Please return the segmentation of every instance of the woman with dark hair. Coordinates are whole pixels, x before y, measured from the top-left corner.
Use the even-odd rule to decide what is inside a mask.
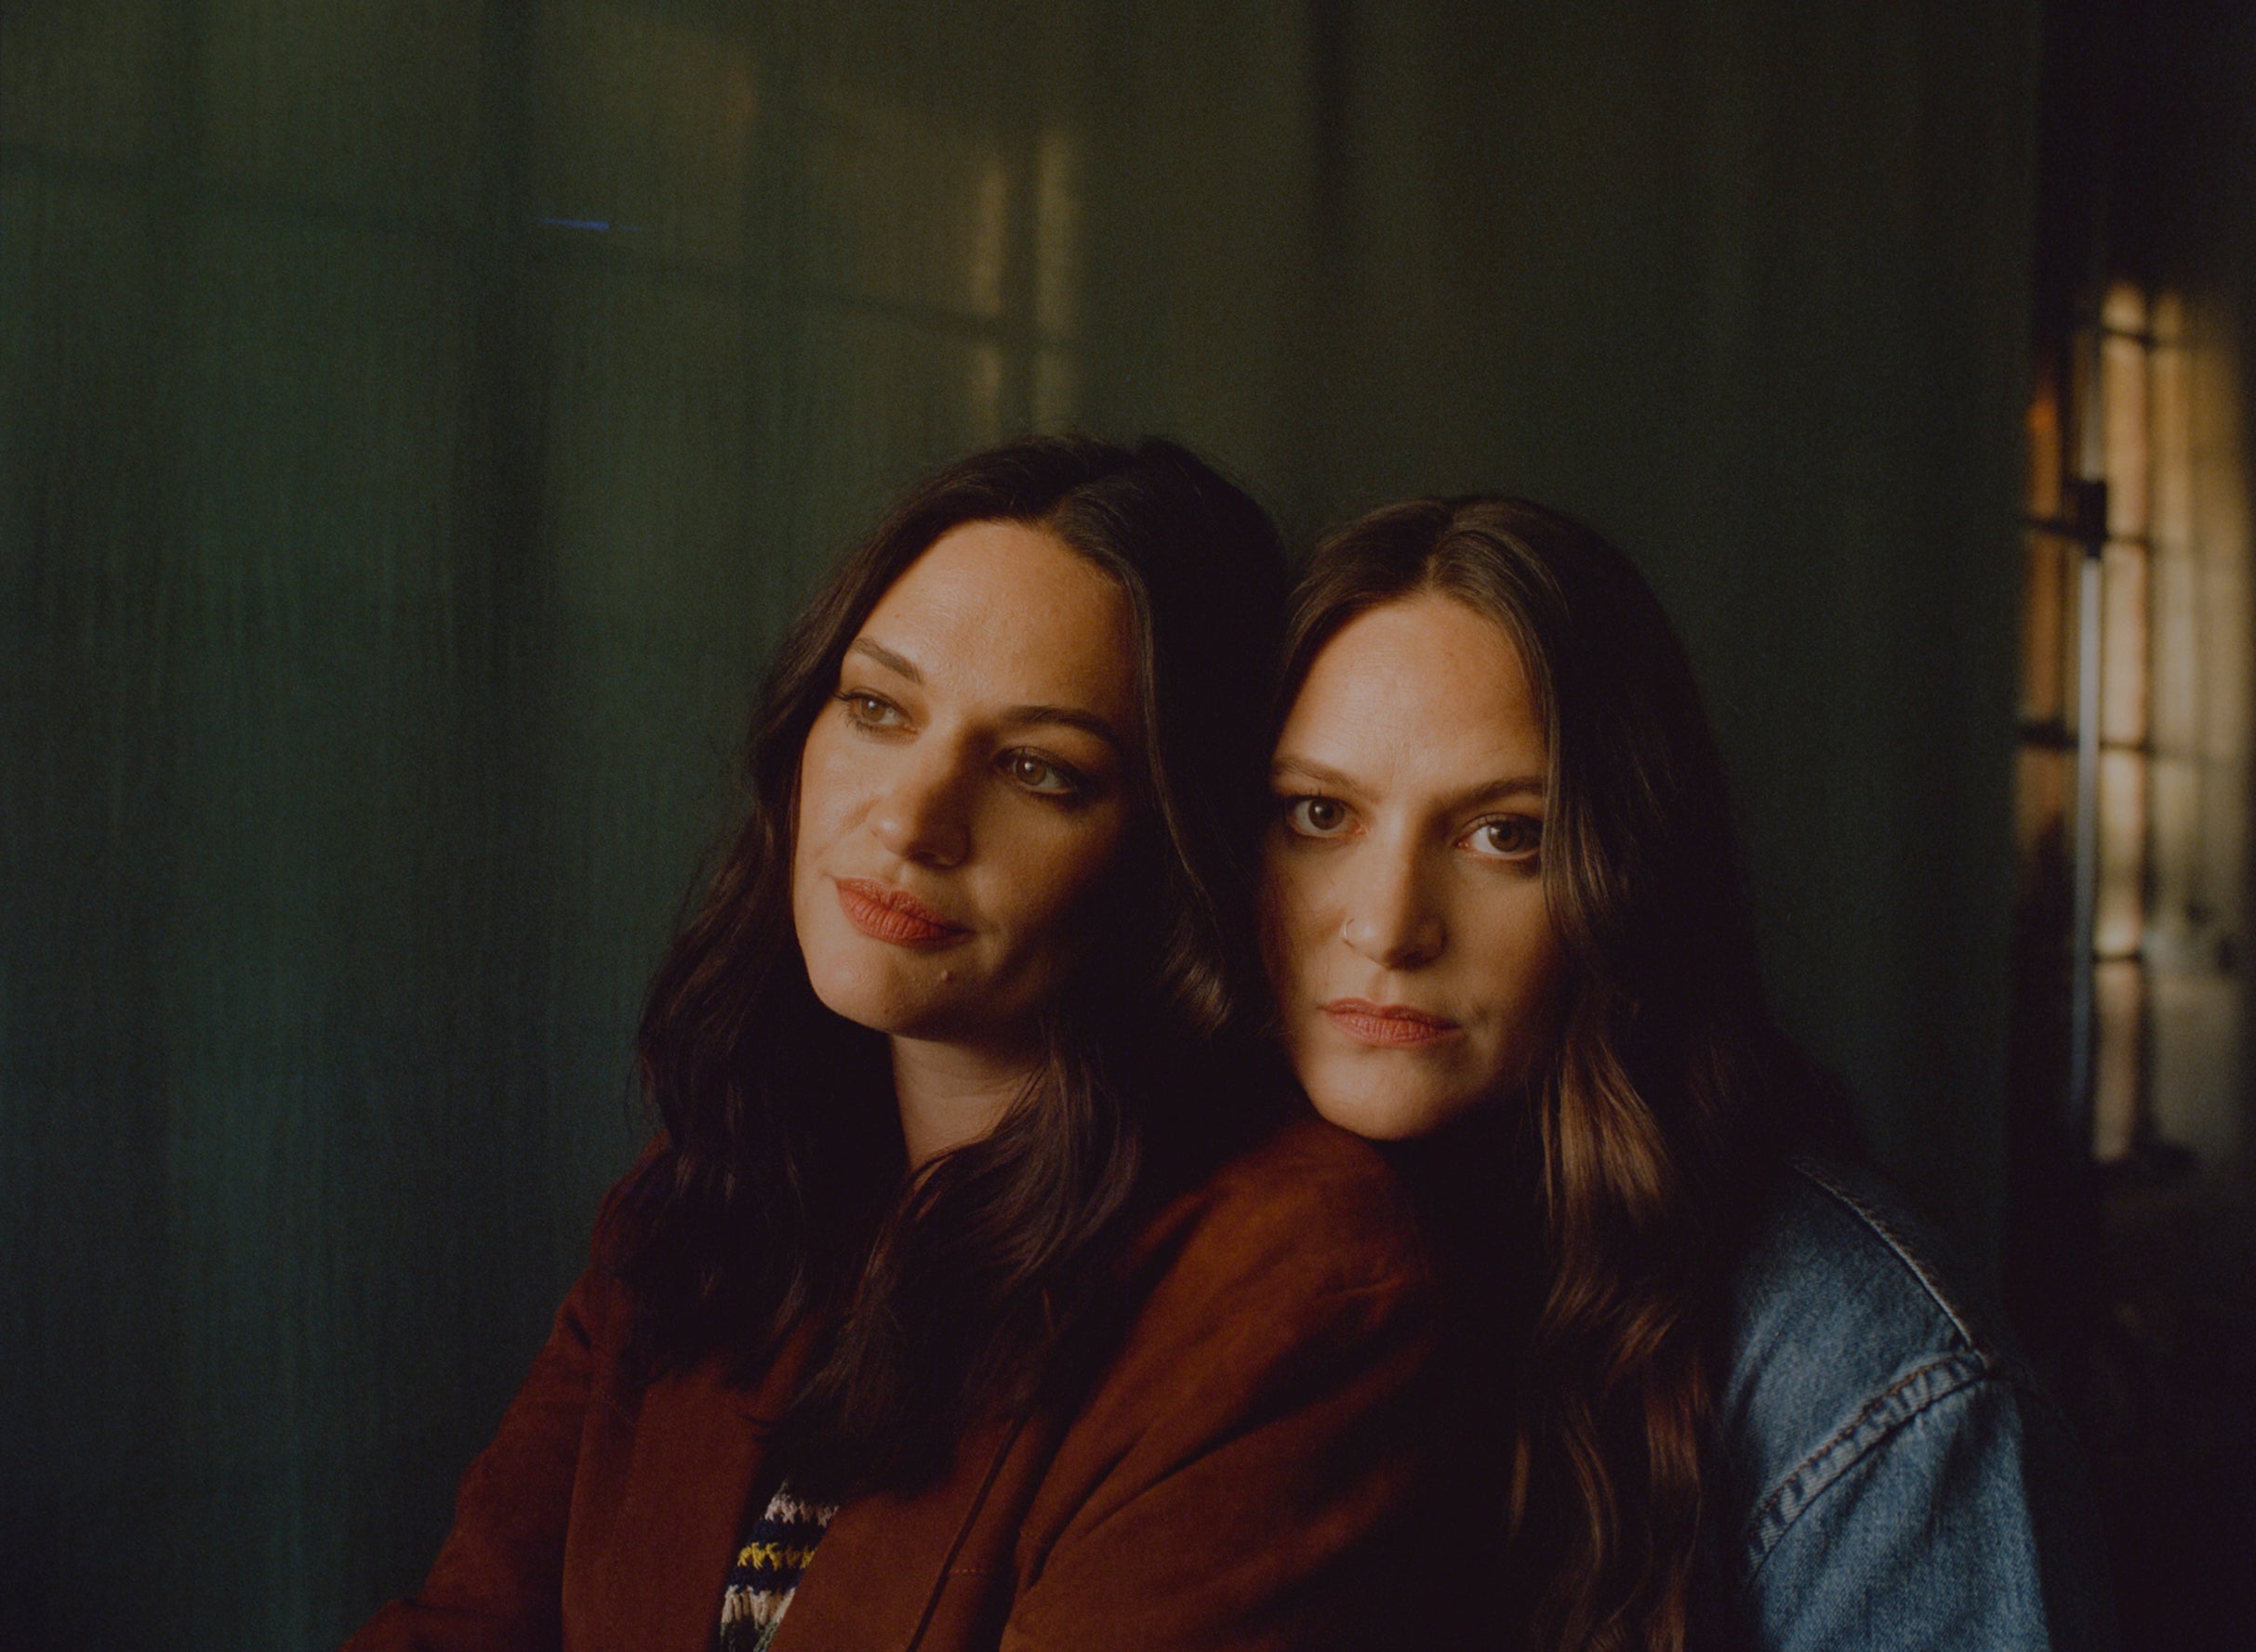
[[[1282,1082],[1243,1041],[1259,989],[1251,911],[1267,681],[1284,581],[1272,531],[1257,506],[1181,448],[1036,438],[968,458],[913,493],[836,573],[780,647],[750,737],[751,814],[658,971],[640,1033],[641,1075],[663,1130],[598,1216],[594,1254],[492,1445],[463,1480],[455,1526],[420,1595],[379,1613],[353,1647],[585,1647],[737,1648],[1289,1646],[1359,1639],[1353,1603],[1414,1477],[1408,1418],[1431,1327],[1418,1223],[1377,1155],[1342,1130],[1285,1117]]]
[[[1778,1034],[1765,1012],[1719,761],[1681,645],[1633,564],[1585,526],[1526,501],[1488,497],[1397,503],[1336,532],[1319,548],[1289,612],[1265,886],[1265,937],[1284,1044],[1320,1114],[1394,1149],[1443,1236],[1468,1325],[1456,1358],[1462,1402],[1446,1412],[1460,1475],[1449,1495],[1437,1590],[1459,1582],[1438,1644],[1550,1648],[2084,1646],[2103,1638],[2106,1606],[2072,1447],[2002,1335],[1933,1264],[1931,1244],[1854,1158],[1837,1090]]]

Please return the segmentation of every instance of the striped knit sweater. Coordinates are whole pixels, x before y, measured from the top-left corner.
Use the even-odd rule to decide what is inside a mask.
[[[785,1484],[778,1488],[748,1531],[730,1573],[723,1599],[717,1652],[765,1652],[836,1507],[799,1500]]]

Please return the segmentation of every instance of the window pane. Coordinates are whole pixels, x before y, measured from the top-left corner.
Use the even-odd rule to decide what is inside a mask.
[[[2102,962],[2095,972],[2094,1156],[2103,1163],[2120,1159],[2130,1152],[2136,1135],[2143,1058],[2143,982],[2142,967],[2134,960]]]
[[[2106,742],[2134,744],[2146,740],[2148,714],[2148,557],[2142,547],[2117,540],[2106,548],[2103,566],[2102,711],[2101,736]]]
[[[2107,958],[2134,954],[2142,943],[2145,866],[2146,760],[2141,753],[2108,750],[2102,752],[2099,779],[2099,879],[2094,941],[2095,951]]]
[[[2103,339],[2101,395],[2104,474],[2108,486],[2108,528],[2111,535],[2143,536],[2148,528],[2148,496],[2147,350],[2140,340],[2110,336]]]

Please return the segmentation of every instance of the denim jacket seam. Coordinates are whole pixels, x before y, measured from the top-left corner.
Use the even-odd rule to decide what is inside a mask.
[[[1981,1342],[1959,1306],[1944,1289],[1931,1265],[1921,1259],[1918,1249],[1889,1220],[1828,1173],[1819,1162],[1799,1156],[1792,1161],[1792,1169],[1868,1226],[1916,1279],[1938,1310],[1944,1314],[1969,1351],[1982,1353]]]
[[[1743,1585],[1752,1582],[1786,1535],[1852,1468],[1884,1446],[1912,1421],[1946,1400],[1989,1381],[2011,1381],[2010,1374],[1980,1350],[1970,1348],[1931,1361],[1913,1369],[1875,1397],[1836,1433],[1780,1479],[1748,1520],[1742,1535],[1742,1553],[1748,1558],[1742,1576]],[[1941,1373],[1954,1378],[1911,1404],[1897,1405],[1906,1390]],[[1797,1510],[1765,1535],[1781,1503],[1798,1490],[1805,1493]]]

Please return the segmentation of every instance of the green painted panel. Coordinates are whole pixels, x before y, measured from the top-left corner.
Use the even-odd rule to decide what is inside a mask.
[[[735,795],[734,756],[759,662],[819,568],[909,479],[949,455],[1028,427],[1170,431],[1212,450],[1303,530],[1400,491],[1508,486],[1592,516],[1640,554],[1684,623],[1728,736],[1784,1008],[1858,1086],[1883,1154],[1980,1241],[1996,1222],[2019,384],[2026,307],[2036,8],[1644,4],[816,4],[749,8],[697,0],[20,0],[0,15],[0,1619],[30,1647],[318,1648],[415,1576],[581,1249],[594,1197],[635,1143],[628,1042],[646,971]]]

